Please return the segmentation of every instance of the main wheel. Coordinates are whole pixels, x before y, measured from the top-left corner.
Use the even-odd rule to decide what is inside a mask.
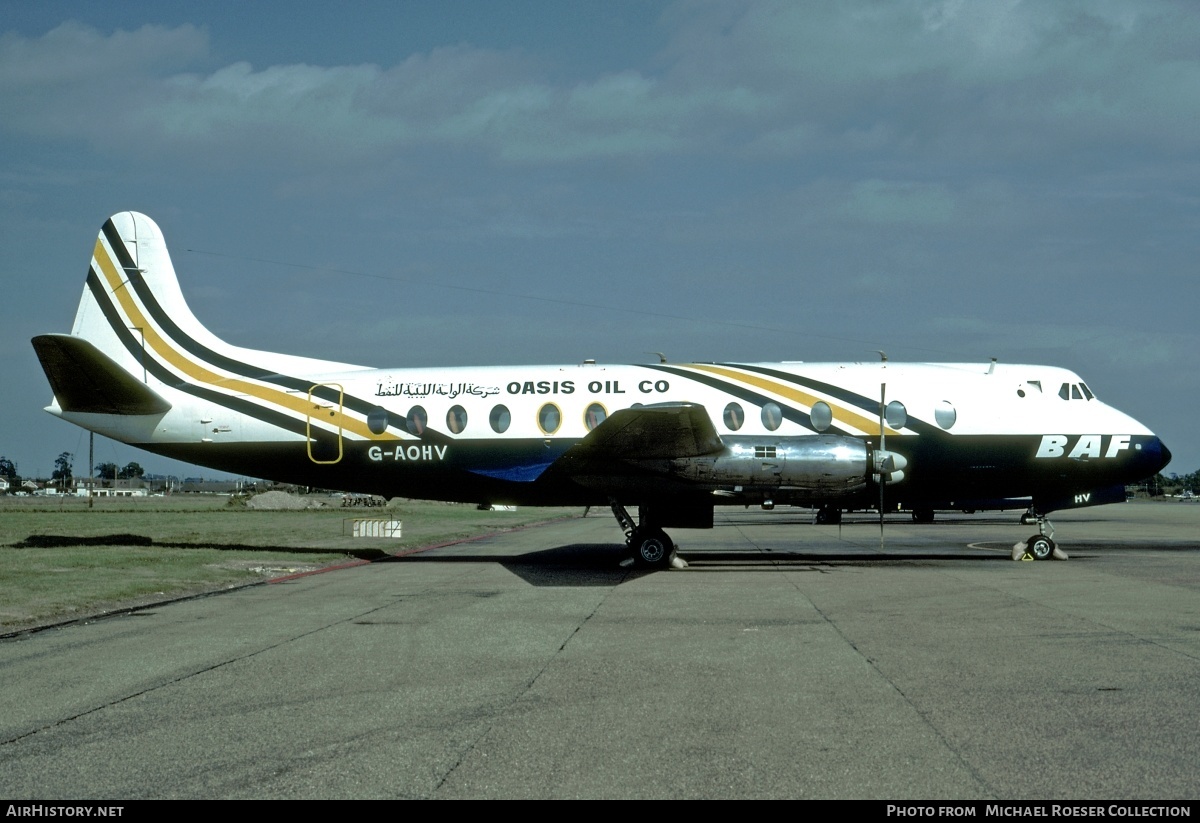
[[[842,520],[842,512],[840,508],[832,506],[823,506],[817,510],[815,517],[815,523],[819,525],[833,525],[840,524]]]
[[[667,535],[661,529],[650,529],[644,530],[636,529],[631,537],[630,542],[635,563],[638,567],[655,569],[669,567],[674,548],[673,544]]]
[[[1051,558],[1055,548],[1055,544],[1053,540],[1040,534],[1032,537],[1027,541],[1027,551],[1033,556],[1035,560],[1046,560]]]
[[[912,512],[912,521],[915,523],[926,524],[934,522],[935,516],[934,510],[930,509],[914,509]]]

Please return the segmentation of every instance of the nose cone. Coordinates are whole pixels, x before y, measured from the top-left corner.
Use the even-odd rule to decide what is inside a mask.
[[[1170,452],[1162,441],[1156,438],[1161,454],[1162,461],[1159,470],[1166,467],[1169,463],[1172,457]]]
[[[1169,450],[1159,437],[1155,436],[1150,438],[1144,443],[1140,451],[1140,462],[1144,465],[1146,474],[1156,474],[1168,465],[1172,456]]]

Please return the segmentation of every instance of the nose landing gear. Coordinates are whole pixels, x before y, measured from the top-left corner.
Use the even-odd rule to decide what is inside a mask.
[[[1013,561],[1046,560],[1051,559],[1066,560],[1070,556],[1059,547],[1053,539],[1054,527],[1046,517],[1031,506],[1021,518],[1023,524],[1036,522],[1039,528],[1039,533],[1013,545],[1012,556]]]

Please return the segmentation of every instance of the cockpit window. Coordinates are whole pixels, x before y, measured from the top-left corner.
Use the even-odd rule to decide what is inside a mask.
[[[1060,398],[1067,400],[1081,400],[1085,399],[1090,400],[1094,399],[1092,392],[1082,383],[1074,384],[1063,383],[1058,393]]]

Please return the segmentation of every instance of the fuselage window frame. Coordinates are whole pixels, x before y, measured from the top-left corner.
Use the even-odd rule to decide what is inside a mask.
[[[832,408],[824,401],[818,401],[811,408],[809,414],[810,422],[815,430],[820,433],[827,431],[831,427],[833,420],[833,415]]]
[[[944,430],[950,430],[956,422],[957,414],[955,407],[947,400],[942,400],[934,409],[934,418],[936,423]]]
[[[743,408],[738,402],[730,402],[726,406],[723,412],[723,423],[728,430],[734,432],[740,430],[744,423],[745,415]]]
[[[405,422],[407,431],[414,436],[422,436],[428,427],[428,415],[425,409],[420,405],[415,405],[411,407],[406,415]]]
[[[547,435],[552,435],[561,428],[563,418],[561,410],[558,405],[552,402],[549,402],[542,405],[539,409],[537,415],[537,422],[540,430]]]
[[[586,430],[590,432],[605,421],[608,415],[607,411],[603,404],[597,402],[593,402],[587,406],[584,412],[584,423]]]
[[[776,402],[768,402],[762,406],[760,417],[763,426],[769,431],[775,431],[779,429],[782,424],[783,418],[783,413],[781,407]]]
[[[498,434],[502,434],[506,432],[511,424],[511,413],[507,406],[500,404],[496,404],[492,409],[489,415],[489,424],[492,430]]]
[[[389,414],[387,410],[380,406],[376,406],[369,411],[366,417],[366,424],[369,431],[376,435],[381,435],[385,433],[389,424]]]
[[[452,434],[460,434],[465,430],[468,420],[468,414],[463,406],[459,405],[454,405],[447,411],[446,418],[446,422],[447,430]]]

